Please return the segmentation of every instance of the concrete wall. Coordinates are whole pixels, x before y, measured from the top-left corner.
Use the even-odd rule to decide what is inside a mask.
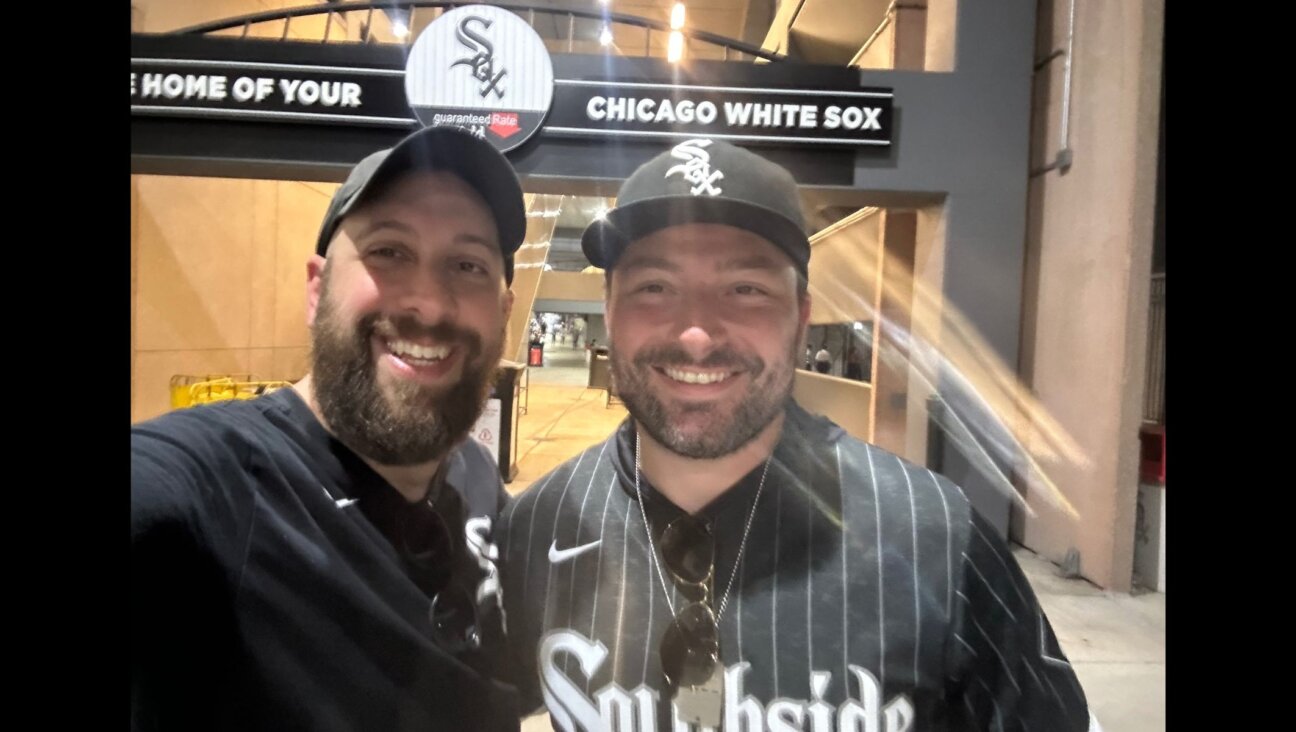
[[[1079,550],[1081,574],[1103,587],[1124,591],[1130,588],[1138,480],[1138,429],[1141,419],[1154,213],[1155,179],[1165,0],[1077,0],[1068,141],[1074,159],[1069,169],[1042,172],[1031,178],[1021,371],[1048,411],[1074,436],[1090,460],[1088,465],[1047,462],[1063,494],[1078,507],[1079,521],[1068,520],[1048,508],[1041,495],[1026,495],[1039,518],[1015,520],[1013,533],[1024,544],[1058,561],[1070,549]],[[1031,168],[1043,169],[1063,146],[1061,118],[1066,74],[1065,56],[1053,60],[1036,74]],[[1049,0],[1041,3],[1038,58],[1067,46],[1069,3]]]

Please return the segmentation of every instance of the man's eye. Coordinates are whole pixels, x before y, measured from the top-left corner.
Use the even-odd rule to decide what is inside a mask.
[[[379,259],[390,260],[398,259],[405,256],[404,251],[399,248],[391,246],[378,246],[368,249],[367,256]]]

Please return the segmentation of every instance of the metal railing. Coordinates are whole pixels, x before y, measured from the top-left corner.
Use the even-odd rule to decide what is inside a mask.
[[[364,43],[374,42],[372,31],[374,11],[401,14],[409,18],[407,25],[413,28],[415,10],[444,12],[470,3],[439,0],[414,0],[410,2],[365,2],[337,3],[261,12],[189,26],[170,32],[179,35],[201,35],[241,29],[241,38],[247,38],[253,26],[268,23],[283,23],[280,40],[287,40],[293,19],[321,15],[327,15],[320,41],[328,42],[337,17],[345,24],[357,14],[364,15],[359,40]],[[644,31],[643,57],[651,56],[653,32],[669,34],[672,30],[668,22],[608,11],[572,9],[492,2],[492,6],[510,10],[522,17],[534,28],[537,15],[564,18],[567,22],[566,38],[566,51],[570,53],[575,49],[577,19],[593,20],[603,24],[637,27]],[[737,40],[700,30],[680,29],[686,39],[722,48],[724,60],[743,60],[743,56],[770,61],[781,61],[785,56]],[[634,49],[618,45],[617,50],[623,55]],[[401,40],[402,44],[412,43],[413,34]]]

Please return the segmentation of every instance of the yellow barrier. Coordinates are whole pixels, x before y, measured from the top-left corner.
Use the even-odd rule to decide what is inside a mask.
[[[280,388],[291,385],[286,381],[255,381],[246,373],[236,375],[176,375],[171,378],[170,385],[172,408],[182,408],[219,401],[252,399]]]

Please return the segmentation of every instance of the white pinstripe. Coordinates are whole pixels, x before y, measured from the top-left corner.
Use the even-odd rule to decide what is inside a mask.
[[[580,532],[583,525],[583,514],[608,442],[604,441],[600,449],[596,463],[592,466],[590,479],[578,513],[578,520],[576,534],[572,540],[574,546],[579,544]],[[577,573],[573,561],[570,574],[568,609],[568,626],[572,625],[575,612],[573,599],[577,577]],[[572,659],[569,657],[564,659],[563,666],[564,673],[569,673],[570,665]],[[592,597],[597,599],[597,591]],[[600,534],[600,551],[602,538]],[[596,599],[591,603],[597,605]],[[587,693],[589,682],[587,678]],[[555,519],[555,530],[557,523]]]
[[[1046,651],[1045,619],[1042,611],[1037,611],[1036,615],[1039,635],[1040,651],[1040,655],[1043,660],[1063,668],[1071,669],[1071,664],[1063,659],[1050,656]]]
[[[738,558],[739,563],[736,570],[739,574],[739,592],[737,598],[737,607],[736,612],[738,639],[738,655],[739,659],[743,659],[742,644],[743,635],[742,632],[742,618],[743,616],[742,605],[744,593],[745,579],[744,565],[745,561],[745,552],[743,557]]]
[[[954,581],[952,571],[952,531],[949,514],[948,504],[943,491],[934,473],[928,470],[928,474],[931,478],[942,503],[945,517],[945,524],[947,544],[947,605],[946,622],[952,622],[952,597]]]
[[[1068,716],[1070,714],[1068,706],[1048,677],[1047,673],[1044,673],[1042,677],[1049,688],[1053,696],[1058,702]]]
[[[580,465],[584,458],[591,450],[581,452],[576,464],[569,473],[562,493],[557,501],[552,522],[551,541],[556,541],[556,537],[559,520],[566,494],[572,481],[579,469]],[[545,610],[545,621],[547,625],[551,619],[550,611],[554,609],[549,600],[549,596],[552,590],[552,583],[554,567],[552,561],[548,566],[546,583]]]
[[[504,566],[508,564],[508,558],[511,552],[512,544],[513,529],[514,525],[512,519],[518,505],[521,502],[519,498],[509,502],[509,504],[501,515],[501,521],[508,525],[508,530],[504,538],[505,542],[504,553],[501,562]]]
[[[1004,669],[1005,673],[1016,690],[1020,693],[1021,688],[1012,673],[1011,668],[1002,654],[989,636],[970,611],[967,616],[972,622],[1000,661]]]
[[[1024,606],[1030,607],[1031,603],[1023,593],[1018,585],[1015,577],[1004,557],[1000,556],[999,552],[991,541],[980,531],[975,522],[972,522],[971,525],[974,532],[991,550],[991,554],[1001,563],[1013,589]]]
[[[994,696],[993,692],[983,679],[979,678],[977,680],[985,690],[994,710],[994,714],[991,720],[997,728],[998,732],[1004,732],[1003,727],[1003,717],[1002,712]],[[1022,732],[1026,732],[1023,725]]]
[[[771,643],[773,667],[774,693],[775,698],[779,697],[779,669],[778,665],[779,657],[777,641],[777,630],[778,626],[777,617],[779,550],[779,545],[781,533],[781,502],[782,490],[777,491],[775,518],[776,522],[774,541],[774,568],[772,574],[771,609]],[[812,642],[808,638],[806,642]]]
[[[649,589],[648,606],[648,614],[644,632],[644,645],[642,679],[642,683],[647,684],[648,680],[647,670],[648,666],[649,655],[651,651],[651,641],[653,625],[654,599],[655,591],[655,583],[649,581],[647,584]]]
[[[849,636],[847,630],[848,587],[847,576],[847,549],[846,510],[847,492],[841,478],[842,474],[841,467],[840,442],[834,445],[837,467],[837,471],[842,508],[841,537],[842,572],[842,633],[843,655],[843,672],[842,676],[845,696],[849,696]]]
[[[919,654],[921,643],[921,610],[919,596],[919,573],[918,548],[916,522],[916,507],[913,492],[913,488],[909,473],[901,459],[896,455],[897,463],[905,479],[910,501],[910,510],[912,537],[912,545],[914,578],[913,585],[915,614],[914,619],[915,636],[914,643],[914,672],[913,676],[915,685],[919,682]]]
[[[998,603],[1007,613],[1013,622],[1017,622],[1017,617],[1011,610],[990,584],[971,559],[971,557],[964,552],[962,555],[965,565],[971,567],[976,576],[980,579],[990,593]],[[960,591],[958,593],[964,600],[970,602]]]
[[[614,470],[608,489],[608,493],[601,522],[599,535],[601,541],[599,547],[599,556],[596,573],[596,582],[593,596],[594,600],[591,621],[590,638],[595,638],[595,634],[598,606],[597,599],[600,595],[601,575],[603,552],[606,542],[602,541],[605,535],[605,528],[608,509],[618,489],[616,472]]]
[[[807,679],[814,672],[813,658],[812,606],[814,572],[813,574],[813,543],[812,539],[814,511],[814,503],[807,500],[807,534],[806,538],[807,570],[806,616],[807,662]]]
[[[531,547],[535,520],[541,498],[556,473],[551,473],[535,492],[530,511],[530,519],[527,538],[523,545],[526,552],[524,563],[523,584],[524,589],[523,596],[523,606],[530,606],[529,589],[531,584],[530,582],[529,561],[534,552]]]
[[[1036,673],[1028,660],[1022,664],[1035,680],[1037,685],[1041,691],[1045,691],[1044,685],[1040,678]]]
[[[615,644],[612,667],[614,679],[620,677],[620,649],[623,632],[626,580],[628,561],[628,534],[634,512],[627,510],[623,526],[623,549],[621,582],[617,621],[615,635]]]
[[[581,507],[578,513],[578,519],[576,535],[572,538],[572,546],[580,544],[580,531],[583,526],[583,513],[607,446],[607,441],[604,441],[592,470],[586,492],[582,500]],[[569,599],[568,603],[569,615],[568,626],[572,624],[574,590],[577,576],[574,565],[571,572],[571,580],[569,588]],[[600,533],[600,549],[602,537]],[[565,663],[564,670],[568,669]],[[596,593],[593,597],[598,597]]]
[[[867,455],[875,509],[875,534],[877,545],[877,552],[878,574],[877,588],[879,616],[879,670],[878,679],[880,687],[885,688],[885,642],[886,638],[884,600],[885,595],[883,567],[883,553],[881,533],[881,519],[880,512],[881,492],[878,487],[873,463],[872,446],[865,444],[866,455]]]

